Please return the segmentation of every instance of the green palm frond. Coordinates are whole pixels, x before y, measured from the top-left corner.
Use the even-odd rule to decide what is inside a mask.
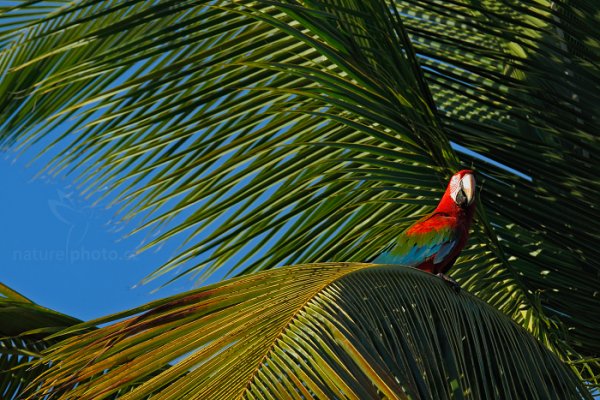
[[[368,264],[329,263],[288,267],[240,277],[72,328],[65,332],[70,335],[91,325],[111,323],[102,328],[73,336],[50,349],[43,361],[52,363],[53,367],[40,377],[41,387],[32,397],[48,395],[63,385],[78,385],[68,394],[73,399],[101,399],[125,387],[131,390],[122,399],[154,398],[158,399],[307,398],[471,399],[494,398],[511,399],[536,398],[577,399],[590,397],[575,376],[550,352],[504,315],[466,292],[457,294],[435,276],[410,268],[375,266]],[[170,367],[150,378],[148,377],[170,363]]]
[[[0,22],[0,142],[23,149],[41,142],[61,150],[49,169],[56,173],[76,171],[82,189],[100,200],[119,204],[125,219],[135,219],[141,230],[162,232],[145,247],[150,247],[179,235],[187,238],[179,254],[156,273],[183,268],[182,274],[199,273],[204,277],[226,266],[228,274],[248,273],[291,263],[322,261],[362,261],[378,252],[403,228],[433,207],[451,170],[473,165],[485,182],[471,247],[456,266],[455,276],[469,290],[518,322],[565,360],[573,360],[576,372],[583,380],[598,383],[600,350],[598,310],[600,220],[597,209],[599,150],[598,15],[591,1],[578,0],[566,2],[428,1],[173,1],[134,1],[118,2],[37,2],[2,11]],[[450,142],[464,146],[455,153]]]
[[[45,340],[47,336],[74,325],[81,323],[81,321],[37,305],[0,282],[0,398],[8,400],[21,398],[25,388],[47,368],[40,365],[35,366],[32,364],[41,357],[43,351],[50,345],[57,341]]]

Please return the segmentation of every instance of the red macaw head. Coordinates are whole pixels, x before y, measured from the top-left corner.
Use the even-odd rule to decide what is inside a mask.
[[[453,175],[448,185],[447,192],[455,203],[462,208],[466,208],[474,202],[475,196],[475,179],[473,171],[469,170],[462,170]]]
[[[471,170],[461,170],[453,175],[448,185],[445,193],[438,206],[438,210],[455,210],[459,209],[471,211],[474,207],[475,195],[475,181],[474,172]]]

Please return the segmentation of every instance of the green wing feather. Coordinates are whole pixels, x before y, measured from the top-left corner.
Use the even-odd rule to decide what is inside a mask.
[[[458,237],[457,230],[447,227],[422,231],[414,229],[415,225],[402,233],[397,240],[393,242],[389,247],[371,261],[378,264],[396,264],[408,266],[416,266],[433,257],[433,264],[439,264],[454,256],[453,251],[458,243]]]

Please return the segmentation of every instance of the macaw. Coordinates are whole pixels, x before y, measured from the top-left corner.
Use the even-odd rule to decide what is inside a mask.
[[[409,227],[382,252],[369,262],[377,264],[397,264],[414,267],[437,275],[450,285],[458,292],[460,288],[456,282],[445,274],[452,267],[466,243],[468,238],[468,233],[475,209],[475,180],[473,170],[461,170],[453,175],[444,194],[435,210],[430,214],[422,218]]]

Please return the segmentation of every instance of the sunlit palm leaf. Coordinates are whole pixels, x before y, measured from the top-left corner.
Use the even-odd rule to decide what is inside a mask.
[[[45,337],[56,332],[82,322],[76,319],[45,308],[35,304],[15,291],[0,283],[0,398],[8,400],[21,398],[24,389],[46,369],[42,366],[32,367],[32,363],[40,357],[43,350],[56,341],[45,341]]]
[[[497,2],[397,1],[394,7],[382,1],[273,2],[171,1],[85,2],[77,5],[58,3],[46,20],[24,19],[18,36],[11,19],[1,28],[2,62],[2,142],[27,146],[77,114],[57,144],[64,150],[53,165],[55,171],[78,170],[83,188],[121,202],[126,217],[147,216],[147,227],[163,230],[150,246],[185,232],[189,239],[176,258],[161,273],[182,265],[194,272],[212,273],[239,254],[233,272],[249,272],[298,261],[341,260],[363,261],[387,244],[405,225],[433,207],[449,171],[460,167],[450,147],[450,140],[528,175],[524,178],[469,153],[459,155],[464,166],[473,164],[486,181],[472,250],[456,268],[456,276],[473,292],[512,317],[564,358],[597,357],[600,352],[598,309],[600,219],[597,214],[598,114],[597,17],[589,2],[579,0],[563,4],[536,2],[499,6]],[[579,372],[583,379],[597,381],[599,366],[583,363]]]
[[[92,324],[112,323],[100,329],[74,336],[54,346],[44,359],[55,366],[39,379],[46,384],[35,396],[52,395],[53,388],[80,383],[68,395],[81,399],[102,399],[120,388],[136,385],[123,399],[137,399],[152,395],[152,399],[313,398],[409,398],[418,399],[473,398],[552,398],[561,399],[590,397],[574,376],[558,359],[505,316],[467,293],[457,294],[436,277],[415,269],[339,263],[288,267],[241,277],[72,328],[79,331]],[[150,380],[147,376],[168,364],[175,364]]]

